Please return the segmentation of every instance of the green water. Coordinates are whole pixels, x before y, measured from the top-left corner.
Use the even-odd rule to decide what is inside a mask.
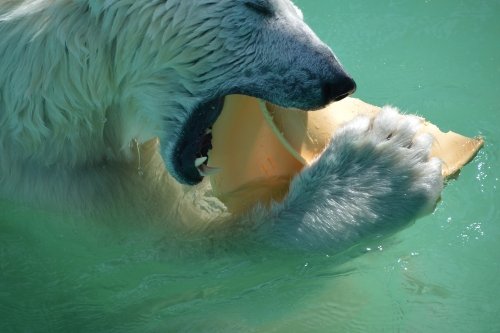
[[[0,332],[500,332],[500,326],[500,192],[500,102],[500,1],[422,0],[335,1],[327,0],[296,0],[303,10],[307,21],[334,50],[358,83],[357,97],[378,105],[389,103],[409,112],[422,115],[441,127],[471,136],[482,134],[487,145],[456,179],[448,182],[436,211],[392,237],[373,245],[365,254],[349,260],[317,255],[288,255],[251,251],[246,252],[204,253],[194,256],[176,256],[165,240],[166,236],[156,228],[108,225],[66,218],[6,203],[0,203]]]

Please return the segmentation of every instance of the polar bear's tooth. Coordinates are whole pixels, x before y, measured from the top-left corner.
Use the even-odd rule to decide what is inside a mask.
[[[195,159],[195,163],[194,161],[195,167],[199,167],[204,163],[206,162],[208,158],[207,156],[205,156]]]
[[[197,167],[199,174],[204,177],[207,176],[212,176],[222,171],[222,169],[220,168],[212,167],[202,164],[201,166]]]

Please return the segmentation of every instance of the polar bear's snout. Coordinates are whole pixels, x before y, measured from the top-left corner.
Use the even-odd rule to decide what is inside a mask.
[[[280,106],[309,110],[319,109],[332,102],[337,101],[353,93],[356,88],[355,82],[346,71],[333,51],[314,32],[290,6],[291,2],[283,0],[264,2],[277,8],[274,16],[252,23],[252,30],[242,37],[233,36],[223,39],[231,52],[226,52],[222,55],[218,54],[219,59],[225,59],[228,70],[222,77],[225,82],[216,85],[229,87],[231,93],[239,93],[252,96],[269,101]],[[232,66],[235,62],[239,66]]]
[[[354,93],[356,89],[356,84],[354,80],[348,76],[344,76],[339,78],[338,77],[331,81],[324,82],[322,86],[322,91],[323,97],[325,101],[338,101]]]
[[[315,36],[313,32],[311,31],[307,40],[298,45],[292,46],[288,52],[291,54],[292,61],[287,66],[288,70],[286,75],[284,75],[285,85],[291,82],[296,86],[299,93],[296,98],[298,102],[302,101],[303,105],[295,106],[299,108],[308,110],[321,108],[332,102],[340,100],[354,93],[356,89],[356,83],[344,68],[337,57],[331,49]],[[300,37],[295,37],[295,39],[300,41]],[[307,26],[305,31],[310,31]],[[285,97],[290,100],[291,96]],[[278,54],[281,52],[277,51],[274,53]]]
[[[334,101],[338,101],[352,94],[356,91],[356,84],[354,80],[344,71],[341,68],[336,74],[329,79],[324,81],[322,85],[321,91],[323,96],[324,104]]]

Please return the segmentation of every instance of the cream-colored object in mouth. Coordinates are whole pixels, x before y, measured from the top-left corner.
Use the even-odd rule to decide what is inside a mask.
[[[305,112],[300,110],[286,109],[244,95],[231,95],[226,97],[224,107],[212,130],[212,141],[213,149],[209,154],[209,166],[221,168],[220,172],[209,177],[215,195],[233,212],[242,212],[258,202],[266,204],[273,200],[280,200],[287,194],[290,179],[305,166],[309,165],[324,149],[337,129],[343,124],[359,115],[375,116],[381,109],[354,98],[346,98],[315,112]],[[483,144],[482,138],[468,138],[453,132],[443,133],[434,125],[422,119],[423,123],[421,131],[431,134],[434,138],[431,154],[443,160],[443,176],[447,177],[455,173],[474,156]]]

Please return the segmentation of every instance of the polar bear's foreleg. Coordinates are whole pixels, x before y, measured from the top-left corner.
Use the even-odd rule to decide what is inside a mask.
[[[354,244],[367,237],[388,234],[409,223],[422,214],[431,211],[440,195],[443,185],[440,160],[428,157],[433,139],[427,134],[416,134],[422,122],[418,117],[401,116],[395,108],[385,107],[375,118],[361,117],[354,119],[337,132],[323,154],[309,167],[305,169],[292,180],[289,193],[283,202],[274,204],[269,208],[257,207],[247,218],[256,224],[258,237],[279,246],[309,249],[341,250]]]

